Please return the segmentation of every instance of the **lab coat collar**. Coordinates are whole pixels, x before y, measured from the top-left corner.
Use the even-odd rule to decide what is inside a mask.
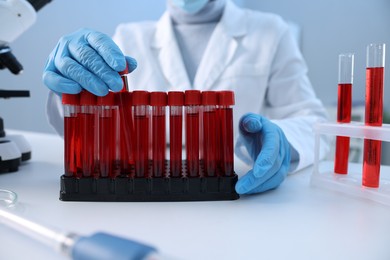
[[[220,23],[223,26],[225,33],[234,38],[244,36],[247,32],[247,27],[245,10],[241,8],[238,8],[234,3],[229,0],[227,0],[224,12],[222,17]]]
[[[226,4],[224,12],[210,39],[203,56],[194,80],[194,89],[209,89],[218,78],[229,63],[234,55],[238,45],[237,39],[245,35],[247,31],[247,24],[244,10],[237,7],[229,0]],[[182,90],[191,89],[191,85],[186,71],[180,50],[177,43],[171,19],[169,13],[166,11],[157,23],[155,33],[151,43],[152,48],[160,49],[158,53],[158,58],[162,72],[171,85],[170,90]]]
[[[213,85],[217,80],[225,69],[230,63],[238,47],[238,39],[246,34],[247,30],[245,11],[234,5],[231,1],[227,1],[224,12],[211,37],[204,53],[194,80],[194,88],[199,90],[204,89],[212,89]],[[224,88],[230,87],[229,85]]]
[[[160,64],[160,67],[165,77],[169,82],[171,86],[169,89],[172,90],[182,91],[187,89],[191,89],[191,85],[187,74],[180,50],[177,43],[174,30],[170,16],[168,12],[166,11],[157,23],[156,30],[154,37],[152,41],[152,48],[160,49],[157,53],[158,57],[157,58]]]

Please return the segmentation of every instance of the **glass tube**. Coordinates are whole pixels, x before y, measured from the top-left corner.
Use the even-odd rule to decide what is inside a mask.
[[[200,143],[199,134],[200,125],[199,111],[199,107],[201,100],[201,92],[197,90],[186,90],[185,93],[185,112],[186,134],[186,151],[187,173],[187,177],[199,177],[199,141]]]
[[[367,47],[367,52],[366,81],[366,89],[365,112],[365,125],[370,126],[381,126],[383,119],[383,94],[384,78],[385,56],[385,44],[369,44]],[[362,182],[363,186],[377,188],[379,186],[381,151],[381,141],[376,140],[364,139],[363,164],[363,177]]]
[[[118,105],[119,127],[118,133],[119,143],[118,151],[119,153],[119,166],[121,175],[129,175],[131,172],[132,165],[134,165],[134,127],[132,107],[132,92],[123,91],[123,92],[116,93],[116,101]]]
[[[117,142],[116,137],[116,127],[115,120],[117,120],[116,112],[118,108],[115,104],[115,95],[113,92],[109,92],[109,94],[105,96],[97,98],[98,115],[98,149],[99,163],[98,167],[99,171],[99,176],[104,178],[108,177],[115,178],[117,174],[114,169],[114,163],[119,159],[116,156],[116,146]]]
[[[149,92],[145,91],[133,91],[133,104],[134,112],[133,110],[134,120],[134,131],[135,135],[134,142],[134,147],[135,177],[140,178],[145,178],[149,177],[149,164],[148,160],[149,144],[149,119],[150,115],[149,98]]]
[[[166,155],[165,157],[166,149],[166,116],[167,94],[164,92],[150,92],[150,103],[152,110],[152,172],[151,177],[165,177],[165,163]]]
[[[221,91],[219,94],[219,109],[220,135],[220,165],[224,176],[232,176],[234,172],[234,151],[233,114],[233,110],[232,106],[235,104],[234,91]]]
[[[345,54],[339,54],[339,64],[338,87],[338,93],[337,116],[337,123],[351,123],[352,96],[353,75],[354,65],[354,54],[350,53]],[[345,136],[337,136],[336,139],[335,157],[334,172],[340,174],[347,174],[348,170],[348,163],[350,142],[350,138]]]
[[[96,132],[97,126],[97,122],[96,96],[91,93],[87,91],[83,91],[80,95],[80,104],[81,108],[80,115],[80,128],[81,150],[81,165],[82,175],[85,177],[92,177],[95,173],[95,163],[97,160],[97,136]]]
[[[217,122],[217,106],[218,102],[217,97],[217,92],[213,91],[202,91],[202,100],[203,112],[202,110],[203,118],[203,155],[205,176],[212,177],[216,176],[217,164],[216,160],[217,146],[217,134],[216,130]]]
[[[62,93],[62,103],[64,107],[64,165],[65,171],[64,175],[70,177],[78,177],[77,163],[77,159],[80,155],[80,141],[78,129],[79,125],[78,124],[79,102],[80,99],[78,94],[70,94]]]
[[[169,127],[170,141],[170,177],[175,178],[182,177],[182,147],[183,115],[184,93],[179,91],[168,92],[168,98],[169,112],[170,114],[169,119],[170,129]]]

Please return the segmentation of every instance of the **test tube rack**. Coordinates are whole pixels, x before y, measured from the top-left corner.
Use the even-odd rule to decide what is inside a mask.
[[[363,164],[359,168],[350,166],[353,164],[349,162],[349,172],[346,174],[338,174],[334,172],[333,161],[321,161],[320,148],[321,144],[320,137],[326,135],[327,137],[338,136],[343,136],[353,138],[377,140],[384,142],[390,142],[390,124],[384,124],[380,127],[372,126],[367,126],[360,122],[342,123],[330,123],[319,123],[314,126],[315,136],[315,157],[313,169],[313,173],[311,177],[311,184],[317,187],[324,188],[357,198],[374,201],[385,205],[390,206],[390,177],[383,174],[385,167],[389,173],[390,171],[390,166],[381,166],[380,184],[378,188],[371,188],[362,186],[362,174]]]
[[[77,178],[61,176],[61,188],[60,199],[64,201],[95,201],[142,202],[151,201],[155,202],[164,201],[207,201],[230,200],[235,200],[239,198],[238,194],[233,190],[238,179],[237,175],[229,176],[225,176],[189,178],[190,177],[171,178],[167,177],[159,178],[135,178],[130,175],[120,176],[113,178]],[[187,169],[183,160],[183,170]],[[203,171],[202,165],[200,170]]]
[[[203,113],[211,111],[205,107],[210,108],[207,94],[213,94],[208,91],[204,93],[205,100],[204,107],[201,100],[197,103],[192,100],[180,104],[174,103],[173,105],[186,113],[186,107],[194,104],[199,107],[199,133],[203,133],[199,139],[199,159],[196,163],[195,172],[193,164],[190,168],[187,159],[181,160],[181,155],[175,158],[180,158],[179,174],[171,172],[171,161],[163,158],[163,168],[150,158],[157,155],[153,154],[154,145],[151,140],[147,145],[146,152],[147,164],[145,173],[139,174],[139,170],[144,166],[138,163],[139,156],[135,154],[136,130],[135,121],[136,105],[141,103],[135,100],[135,94],[141,93],[131,92],[110,93],[106,98],[95,97],[88,92],[75,95],[63,94],[63,100],[65,115],[64,141],[65,145],[65,173],[61,177],[60,201],[132,201],[137,202],[156,201],[194,201],[235,200],[239,197],[234,188],[239,177],[234,173],[233,164],[233,133],[232,118],[229,121],[227,126],[232,134],[221,133],[221,128],[226,127],[221,125],[213,129],[218,140],[226,137],[230,147],[227,152],[230,170],[224,166],[224,152],[220,151],[213,171],[210,172],[205,151],[206,147],[202,122],[204,122]],[[230,100],[227,105],[216,102],[214,107],[218,122],[225,113],[218,110],[228,107],[232,116],[232,106],[234,102],[234,93],[230,91],[219,91],[214,93],[220,95],[228,94]],[[158,134],[165,142],[165,130],[161,129],[157,132],[153,132],[153,114],[149,114],[147,121],[151,124],[145,128],[147,138],[151,139],[153,134]],[[85,111],[91,111],[92,117],[101,123],[95,123],[83,132],[83,126],[80,119]],[[102,149],[110,148],[118,160],[113,160],[103,167],[100,161],[104,161],[108,153]],[[106,115],[110,110],[112,121],[109,128],[105,128],[99,115]],[[149,98],[144,104],[143,111],[154,111]],[[130,136],[131,147],[127,152],[123,152],[123,143],[129,141]],[[150,92],[143,91],[143,94],[163,96],[164,93]],[[131,124],[125,129],[129,133],[124,133],[122,127],[124,121]],[[186,91],[181,94],[204,94],[199,91]],[[84,167],[81,163],[87,159],[93,166]],[[106,142],[110,135],[118,136],[108,140],[115,145],[113,146]],[[168,109],[169,107],[159,101],[158,105]],[[82,145],[83,139],[89,139],[87,145]],[[92,147],[91,143],[99,143],[98,147]],[[123,161],[128,162],[127,166],[123,167]],[[216,149],[220,149],[224,146],[220,144]],[[116,121],[114,129],[110,128]],[[182,149],[182,144],[180,144],[180,154]],[[102,150],[96,153],[96,148]],[[105,168],[109,173],[104,174]],[[155,169],[160,169],[158,174]],[[164,133],[162,137],[160,131]]]

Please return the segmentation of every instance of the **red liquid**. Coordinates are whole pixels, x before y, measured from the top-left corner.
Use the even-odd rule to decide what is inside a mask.
[[[148,116],[144,115],[135,115],[134,118],[135,136],[134,140],[135,148],[134,146],[135,155],[134,153],[135,171],[135,176],[137,177],[144,178],[148,177],[148,155],[149,141],[148,143],[149,137],[149,120]]]
[[[134,154],[133,147],[133,142],[132,138],[134,135],[133,119],[132,110],[131,104],[127,98],[125,98],[120,92],[119,101],[119,135],[120,151],[121,173],[125,175],[130,174],[131,169],[131,165],[134,164],[134,160],[133,155]]]
[[[207,176],[211,177],[216,175],[216,138],[217,140],[216,131],[216,119],[217,119],[215,109],[210,111],[205,111],[203,114],[203,133],[204,143],[204,156],[205,172]]]
[[[378,68],[366,68],[366,83],[365,116],[365,124],[372,126],[381,126],[383,119],[383,95],[384,73],[384,67]]]
[[[199,177],[199,113],[195,113],[186,113],[186,143],[187,169],[187,173],[188,177]]]
[[[220,108],[221,132],[221,160],[222,170],[225,176],[229,176],[233,175],[234,171],[234,149],[233,138],[234,140],[233,133],[233,108]]]
[[[86,107],[81,108],[85,110],[80,114],[80,118],[81,150],[81,160],[82,166],[81,168],[83,177],[90,177],[94,174],[95,166],[95,145],[96,147],[95,138],[95,131],[96,125],[95,114],[92,112],[94,107],[90,106],[86,106]]]
[[[102,109],[100,112],[101,114],[99,118],[99,163],[100,177],[105,177],[112,176],[112,172],[113,150],[114,133],[113,122],[112,111],[107,109]]]
[[[161,113],[162,111],[157,112],[158,115],[154,114],[152,118],[152,130],[153,134],[152,135],[153,151],[152,156],[153,166],[152,177],[165,177],[165,161],[166,139],[165,141],[166,135],[166,120],[165,113]],[[155,107],[152,109],[159,109],[160,107]],[[166,107],[162,107],[164,109]]]
[[[338,84],[338,99],[337,118],[337,122],[342,123],[347,123],[351,122],[351,117],[352,95],[352,84]],[[336,141],[335,158],[335,162],[334,169],[335,173],[343,174],[347,174],[348,170],[348,161],[349,155],[350,137],[345,137],[337,136]]]
[[[384,67],[377,67],[375,68],[366,68],[366,85],[365,118],[365,124],[371,126],[381,126],[383,119],[383,95],[384,73]],[[368,140],[364,140],[363,169],[363,176],[362,185],[368,187],[379,187],[380,170],[381,152],[381,141],[366,139]]]
[[[65,141],[64,158],[65,176],[74,177],[79,177],[77,174],[77,158],[79,155],[80,150],[79,143],[79,137],[77,131],[78,123],[77,114],[72,114],[69,116],[64,117],[64,143]]]
[[[220,108],[216,110],[216,145],[215,158],[217,166],[217,169],[222,169],[222,149],[221,145],[222,141],[222,128],[221,114],[221,110]]]
[[[112,137],[110,140],[111,160],[111,171],[109,175],[110,178],[114,178],[120,175],[121,174],[120,155],[120,129],[119,120],[120,120],[118,107],[117,107],[113,109],[112,110],[112,118],[111,122],[112,132]]]
[[[381,148],[381,141],[365,139],[364,142],[364,147],[363,170],[363,181],[362,179],[363,186],[376,188],[379,187],[380,170]]]
[[[181,177],[182,175],[182,122],[183,118],[181,113],[180,115],[171,115],[170,118],[170,176],[173,177]]]

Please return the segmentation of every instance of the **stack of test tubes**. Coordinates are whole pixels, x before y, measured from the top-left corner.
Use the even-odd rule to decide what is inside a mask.
[[[137,90],[132,92],[125,91],[116,93],[112,92],[103,97],[98,97],[86,91],[76,94],[63,94],[62,101],[64,108],[64,158],[65,172],[61,179],[60,199],[66,201],[186,201],[209,200],[232,200],[240,198],[234,189],[238,178],[234,172],[233,155],[233,115],[234,95],[233,91],[200,91],[196,90],[164,92],[150,92]]]

